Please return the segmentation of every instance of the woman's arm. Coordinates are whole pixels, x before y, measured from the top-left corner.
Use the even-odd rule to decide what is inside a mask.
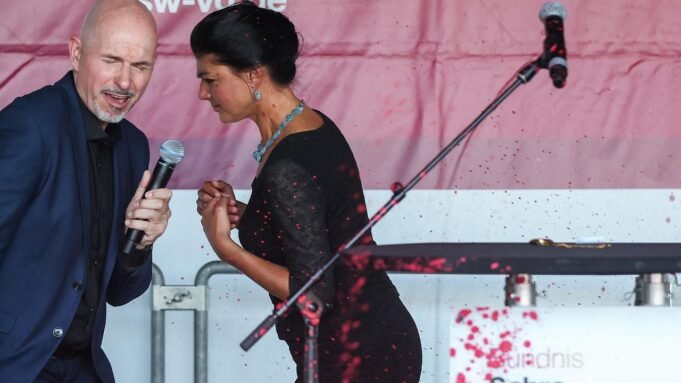
[[[289,286],[289,272],[287,268],[273,263],[259,257],[242,248],[231,239],[230,235],[231,227],[227,212],[230,205],[230,199],[226,197],[217,197],[208,202],[202,210],[202,224],[207,237],[213,249],[220,259],[232,265],[274,296],[284,300],[290,295]]]

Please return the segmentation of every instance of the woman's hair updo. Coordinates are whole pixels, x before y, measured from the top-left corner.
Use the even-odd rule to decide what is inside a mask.
[[[261,8],[250,1],[242,1],[209,14],[195,26],[191,34],[190,42],[193,53],[197,58],[207,54],[214,54],[220,63],[231,67],[239,71],[254,69],[261,65],[267,68],[271,78],[280,85],[289,85],[296,76],[296,67],[295,62],[298,56],[299,46],[298,36],[294,25],[285,15],[272,10]]]

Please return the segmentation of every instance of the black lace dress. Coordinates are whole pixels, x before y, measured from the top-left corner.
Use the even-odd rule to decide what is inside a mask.
[[[321,114],[325,122],[319,129],[292,134],[284,138],[271,152],[269,158],[252,184],[252,194],[240,223],[239,236],[241,244],[252,253],[274,263],[287,267],[290,272],[289,287],[292,294],[334,254],[339,246],[359,231],[368,221],[362,187],[357,166],[349,145],[333,122]],[[412,318],[402,303],[394,286],[385,272],[355,268],[339,260],[312,291],[327,305],[319,327],[319,382],[418,382],[421,368],[421,347],[418,331]],[[304,320],[296,308],[287,317],[280,320],[276,328],[280,339],[286,341],[297,367],[298,381],[302,380],[304,347]],[[369,234],[362,239],[361,244],[373,244]],[[276,297],[270,296],[274,305],[281,302]]]

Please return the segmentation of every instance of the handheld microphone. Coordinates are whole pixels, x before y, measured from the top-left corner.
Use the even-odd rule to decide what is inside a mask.
[[[545,26],[546,36],[544,43],[544,50],[538,66],[549,69],[549,74],[556,88],[562,88],[565,84],[568,73],[567,64],[567,52],[565,46],[563,23],[567,16],[567,12],[563,5],[557,2],[547,2],[540,11],[539,18]]]
[[[160,156],[145,190],[145,193],[150,190],[161,188],[166,186],[175,167],[184,157],[184,147],[181,142],[174,140],[167,140],[160,146]],[[122,250],[124,254],[131,254],[144,235],[143,231],[135,229],[131,229],[127,231]]]

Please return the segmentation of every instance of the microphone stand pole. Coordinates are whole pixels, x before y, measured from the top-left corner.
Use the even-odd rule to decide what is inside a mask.
[[[398,183],[394,185],[393,196],[370,220],[357,234],[339,247],[335,255],[331,258],[297,291],[288,298],[279,308],[275,308],[272,313],[243,340],[239,346],[246,352],[295,304],[306,310],[303,314],[307,323],[309,318],[314,324],[318,323],[322,308],[320,304],[305,304],[314,300],[314,296],[309,297],[307,292],[320,280],[322,276],[340,257],[343,250],[352,246],[386,215],[389,211],[401,201],[411,189],[415,186],[456,146],[464,139],[515,90],[522,84],[529,82],[543,65],[543,56],[525,65],[518,73],[514,82],[501,92],[479,116],[467,127],[462,131],[415,176],[404,186]],[[318,382],[316,354],[318,348],[314,347],[306,347],[304,383],[314,383]],[[306,345],[316,343],[317,330],[309,327],[306,330]],[[312,349],[313,353],[308,353],[308,349]]]

